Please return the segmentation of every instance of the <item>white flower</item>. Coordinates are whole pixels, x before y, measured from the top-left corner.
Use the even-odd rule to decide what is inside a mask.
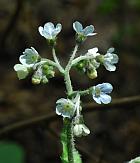
[[[45,24],[44,27],[44,28],[41,26],[38,28],[40,35],[44,37],[49,40],[54,40],[58,34],[58,32],[59,34],[62,28],[62,26],[59,22],[56,26],[55,28],[54,25],[54,24],[50,22],[49,22]]]
[[[76,124],[73,129],[74,134],[76,137],[87,136],[89,133],[90,135],[90,130],[87,128],[85,124]]]
[[[94,31],[94,26],[92,25],[88,26],[85,28],[83,28],[82,24],[79,22],[77,21],[73,23],[73,28],[76,32],[77,34],[85,36],[92,36],[96,34],[97,33],[93,33]]]
[[[60,99],[56,102],[56,114],[63,116],[65,118],[66,117],[71,118],[74,114],[76,110],[75,104],[69,99],[62,98]]]
[[[17,75],[19,79],[19,80],[24,79],[28,76],[29,72],[27,67],[21,64],[16,64],[14,67],[14,69],[17,73]]]
[[[114,52],[114,48],[110,48],[104,56],[103,63],[103,64],[108,71],[115,71],[116,70],[116,66],[114,64],[118,63],[119,58],[118,57],[117,55],[112,52]]]
[[[103,103],[106,104],[110,103],[111,101],[111,96],[107,95],[110,94],[112,92],[113,88],[113,86],[109,83],[101,83],[103,84],[99,84],[93,87],[92,94],[94,100],[99,104]]]
[[[92,56],[94,57],[92,58],[95,58],[101,54],[97,53],[98,52],[98,48],[96,46],[95,48],[89,49],[87,55]]]
[[[20,56],[19,59],[19,60],[24,66],[29,67],[33,67],[34,64],[38,61],[39,55],[37,51],[32,47],[30,48],[24,49],[26,50],[22,53],[24,54]]]
[[[138,158],[133,159],[127,163],[140,163],[140,157],[136,157]]]

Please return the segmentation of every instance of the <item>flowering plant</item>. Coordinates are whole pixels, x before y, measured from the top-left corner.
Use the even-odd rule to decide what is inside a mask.
[[[76,67],[80,71],[87,75],[90,79],[94,79],[98,77],[97,70],[102,64],[106,70],[111,71],[115,71],[116,67],[115,65],[118,61],[118,56],[114,52],[114,48],[110,48],[105,55],[99,53],[97,47],[88,50],[86,54],[76,57],[77,52],[80,45],[90,36],[93,36],[97,33],[94,33],[94,26],[92,25],[83,28],[82,24],[77,21],[73,23],[73,28],[76,32],[76,44],[73,51],[71,56],[65,68],[61,65],[58,59],[55,51],[57,35],[61,32],[62,26],[59,22],[55,27],[53,23],[49,22],[44,25],[44,28],[40,26],[38,30],[39,30],[40,35],[44,37],[48,42],[52,49],[53,60],[48,59],[46,58],[42,58],[38,52],[33,47],[25,49],[24,53],[19,58],[20,63],[15,65],[14,69],[17,73],[18,79],[24,79],[30,74],[32,75],[31,80],[33,84],[38,84],[42,83],[44,84],[48,83],[49,79],[55,76],[55,69],[57,68],[61,74],[64,78],[66,87],[66,98],[60,98],[56,103],[56,114],[63,118],[63,129],[61,135],[61,141],[63,148],[61,159],[62,163],[82,163],[82,160],[75,146],[74,142],[74,138],[77,137],[87,136],[91,132],[85,124],[83,115],[82,114],[81,96],[87,95],[91,95],[94,101],[99,104],[107,104],[111,102],[111,97],[109,94],[113,91],[113,86],[109,83],[104,83],[93,86],[83,91],[79,90],[73,90],[73,89],[70,77],[70,71],[72,67]]]

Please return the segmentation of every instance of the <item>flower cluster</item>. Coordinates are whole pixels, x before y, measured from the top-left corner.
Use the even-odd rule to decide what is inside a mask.
[[[47,83],[49,78],[54,77],[54,67],[45,62],[41,61],[41,58],[37,51],[32,47],[31,48],[27,48],[19,58],[20,64],[16,64],[14,67],[14,69],[17,73],[18,78],[20,79],[24,79],[31,73],[33,73],[32,78],[32,83],[34,84],[38,84],[42,83],[45,84]]]
[[[76,66],[77,69],[85,73],[89,78],[93,79],[97,77],[97,69],[98,69],[100,65],[105,65],[103,66],[107,69],[105,70],[111,71],[115,71],[116,69],[116,68],[115,64],[118,63],[118,57],[117,55],[112,52],[114,52],[114,48],[110,48],[105,55],[100,55],[102,54],[98,53],[98,49],[97,47],[95,48],[89,49],[87,53],[83,56],[85,56],[85,58],[78,62]],[[81,59],[83,57],[82,55]]]
[[[19,57],[20,64],[16,64],[14,67],[14,69],[17,73],[18,78],[21,79],[25,79],[28,75],[30,71],[37,62],[39,61],[40,57],[37,51],[32,47],[30,49],[28,48],[24,50],[26,51],[22,53],[24,54]]]
[[[44,37],[52,47],[53,57],[54,61],[47,59],[42,58],[39,54],[33,47],[25,49],[24,53],[19,58],[20,64],[15,64],[14,69],[17,73],[18,79],[25,79],[31,72],[32,76],[32,84],[48,83],[48,79],[54,77],[55,72],[54,67],[58,68],[58,69],[63,75],[65,79],[67,91],[67,98],[61,98],[56,101],[56,114],[60,115],[65,119],[70,119],[73,123],[73,132],[74,136],[79,137],[89,135],[90,131],[85,124],[82,114],[81,97],[84,93],[92,96],[94,101],[99,104],[107,104],[111,102],[111,98],[110,94],[113,90],[113,86],[109,83],[104,83],[95,85],[84,91],[73,91],[69,75],[69,71],[72,66],[75,66],[79,70],[85,73],[89,78],[93,79],[97,78],[98,74],[97,72],[98,68],[102,65],[104,66],[106,70],[115,72],[116,68],[115,64],[118,63],[118,56],[114,52],[114,48],[109,48],[104,55],[99,53],[97,47],[88,50],[86,54],[80,56],[74,59],[76,52],[77,47],[90,36],[93,36],[97,33],[94,33],[94,26],[90,25],[84,28],[80,22],[77,21],[73,23],[73,28],[76,33],[76,47],[71,58],[70,59],[65,69],[61,66],[57,57],[55,53],[55,48],[57,36],[62,30],[62,26],[59,22],[56,26],[53,23],[49,22],[44,25],[44,27],[40,26],[38,29],[40,35]],[[71,92],[70,95],[68,92]],[[70,91],[68,90],[70,87]]]

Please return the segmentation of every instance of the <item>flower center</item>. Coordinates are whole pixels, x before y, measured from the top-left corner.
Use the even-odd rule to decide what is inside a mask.
[[[100,88],[96,87],[95,90],[95,96],[98,97],[100,96],[101,92]]]
[[[65,104],[64,107],[65,111],[67,111],[71,110],[72,107],[71,106],[69,103]]]

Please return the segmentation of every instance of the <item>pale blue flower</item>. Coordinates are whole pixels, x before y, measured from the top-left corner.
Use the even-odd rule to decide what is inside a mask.
[[[59,22],[56,26],[55,28],[54,25],[54,24],[50,22],[49,22],[45,24],[44,27],[44,28],[41,26],[38,28],[40,35],[44,37],[49,40],[55,40],[57,35],[58,35],[58,32],[59,34],[62,28],[62,26]]]
[[[116,70],[116,66],[114,64],[118,63],[119,58],[118,57],[117,55],[112,52],[114,52],[114,48],[110,48],[104,56],[103,63],[103,64],[108,71],[115,71]]]
[[[73,28],[76,32],[78,35],[85,36],[85,37],[88,36],[92,36],[96,34],[97,33],[93,33],[94,31],[94,26],[92,25],[88,26],[85,28],[83,28],[82,24],[79,22],[77,21],[73,23]]]
[[[24,49],[26,50],[22,53],[24,54],[19,57],[19,61],[24,65],[28,67],[32,67],[36,62],[37,64],[38,58],[39,60],[39,55],[37,51],[32,47],[30,48]]]
[[[85,55],[89,56],[93,56],[91,57],[95,58],[100,55],[98,52],[98,48],[96,46],[95,48],[89,49],[87,54]]]
[[[73,132],[76,137],[79,137],[86,136],[91,133],[90,132],[90,131],[85,124],[76,124],[75,126],[74,124]]]
[[[127,163],[140,163],[140,157],[136,157],[138,158],[133,159]]]
[[[75,105],[76,104],[72,103],[74,102],[68,99],[63,98],[59,99],[56,103],[56,114],[61,115],[61,116],[71,118],[74,114],[76,110]]]
[[[24,79],[28,76],[29,72],[27,67],[21,64],[16,64],[14,67],[14,69],[17,73],[17,75],[19,79],[19,80]]]
[[[103,84],[99,84],[93,87],[92,94],[94,100],[99,104],[104,103],[102,104],[107,104],[111,102],[111,96],[107,95],[110,94],[112,92],[113,88],[113,86],[109,83],[101,83]]]

